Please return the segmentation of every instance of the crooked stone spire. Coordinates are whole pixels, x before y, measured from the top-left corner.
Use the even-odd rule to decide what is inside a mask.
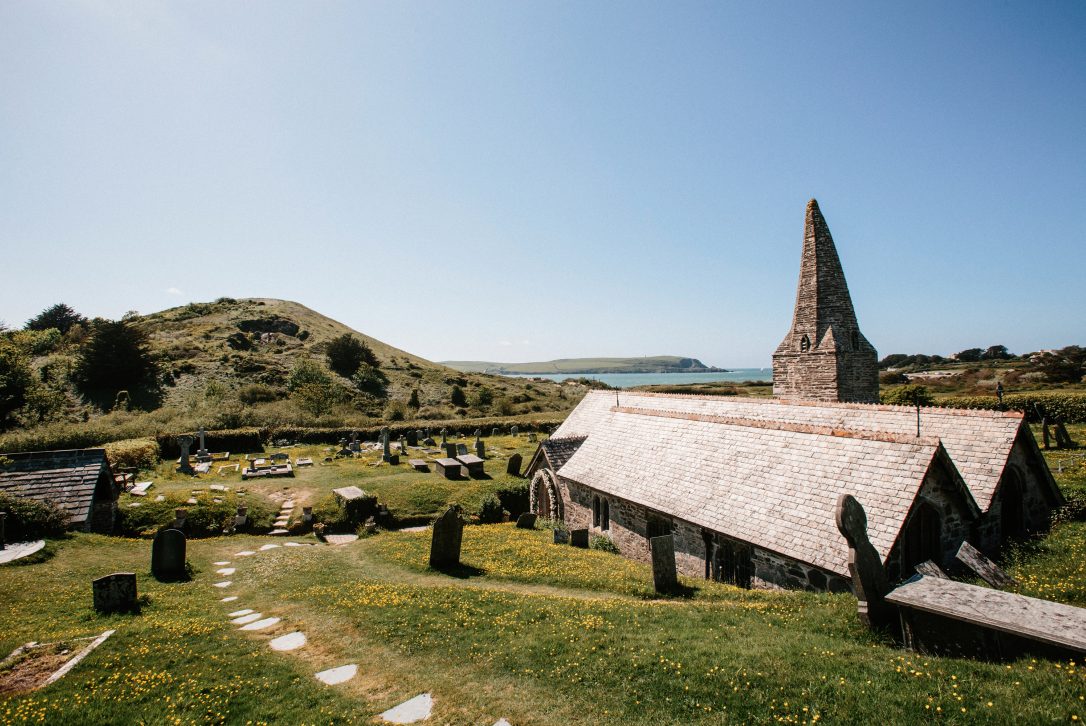
[[[843,271],[832,237],[816,201],[812,198],[807,205],[803,248],[795,309],[791,329],[773,355],[774,393],[778,397],[803,400],[874,402],[878,400],[877,353],[860,331]]]

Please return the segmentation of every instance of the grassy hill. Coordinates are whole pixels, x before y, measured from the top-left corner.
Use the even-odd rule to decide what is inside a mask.
[[[480,372],[505,374],[509,373],[535,375],[560,374],[652,373],[713,371],[718,369],[706,366],[698,359],[675,356],[647,356],[627,358],[588,358],[558,359],[544,362],[510,363],[479,361],[442,361],[441,364],[463,372]]]
[[[398,349],[295,302],[282,300],[222,298],[214,302],[190,304],[125,320],[146,334],[160,373],[160,390],[149,410],[104,411],[79,397],[69,375],[85,341],[65,334],[47,351],[34,355],[33,368],[50,371],[50,386],[65,400],[45,417],[23,416],[21,424],[0,437],[0,450],[71,440],[75,428],[101,430],[93,438],[107,440],[116,432],[117,438],[189,430],[200,425],[220,429],[255,426],[369,427],[388,420],[434,421],[556,414],[572,409],[587,388],[457,371]],[[354,382],[328,369],[326,352],[330,340],[347,333],[367,343],[388,383],[383,396],[362,392]],[[319,400],[305,400],[288,386],[294,369],[304,361],[312,361],[330,379],[330,394]],[[38,436],[48,426],[57,429],[56,436]],[[406,405],[416,391],[419,408]]]

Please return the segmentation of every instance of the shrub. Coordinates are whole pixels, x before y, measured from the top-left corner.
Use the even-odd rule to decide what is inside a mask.
[[[1068,423],[1086,423],[1086,394],[1077,393],[1024,393],[1020,394],[1005,394],[1001,406],[996,396],[970,396],[948,397],[937,402],[938,406],[954,408],[1021,411],[1025,413],[1027,420],[1036,423],[1035,404],[1041,404],[1049,417]]]
[[[303,386],[310,385],[331,385],[332,379],[324,368],[314,361],[307,359],[301,359],[296,364],[288,380],[287,388],[292,392]]]
[[[44,537],[55,537],[64,533],[68,523],[68,514],[52,503],[14,497],[0,492],[0,510],[8,513],[5,525],[5,541],[14,542],[40,539]]]
[[[593,535],[590,540],[590,548],[596,550],[617,554],[619,554],[619,549],[610,538],[602,535]]]
[[[363,362],[359,367],[351,380],[359,390],[363,392],[379,398],[384,398],[387,392],[387,377],[379,368]]]
[[[407,418],[408,408],[404,402],[397,400],[389,402],[385,408],[383,415],[385,420],[390,421],[402,421]]]
[[[420,408],[420,404],[418,390],[417,388],[413,389],[407,405],[411,408],[417,410]]]
[[[377,512],[377,496],[368,494],[361,498],[348,501],[342,504],[334,495],[330,494],[320,500],[314,507],[314,521],[325,524],[325,531],[332,533],[352,533],[371,516],[375,516]]]
[[[880,399],[881,403],[890,405],[927,406],[933,405],[934,401],[933,397],[927,391],[926,387],[918,385],[907,385],[880,393]]]
[[[159,455],[159,445],[154,439],[148,438],[141,439],[130,439],[107,443],[103,446],[108,461],[111,467],[134,467],[140,469],[151,469],[158,463]]]
[[[28,394],[34,384],[33,376],[27,356],[16,346],[5,340],[0,339],[0,428],[4,427],[10,417],[27,402]]]
[[[481,410],[485,409],[490,406],[493,401],[493,393],[487,386],[480,386],[474,393],[472,397],[472,406]]]
[[[239,400],[243,403],[249,405],[272,402],[278,400],[283,397],[280,390],[264,384],[251,384],[242,387],[238,393]]]
[[[462,388],[458,385],[454,384],[451,389],[450,394],[450,401],[454,407],[461,407],[466,406],[467,400]]]
[[[503,521],[504,511],[501,502],[497,496],[489,493],[482,501],[478,513],[479,522],[485,524],[498,523]]]
[[[276,511],[271,502],[263,497],[250,495],[243,499],[231,493],[215,503],[209,495],[199,496],[197,505],[188,505],[177,496],[170,496],[162,502],[150,500],[140,502],[141,506],[133,508],[122,506],[118,513],[117,531],[124,536],[137,536],[153,533],[174,522],[176,508],[185,508],[188,512],[185,529],[187,536],[196,538],[218,536],[232,528],[238,505],[245,505],[248,510],[249,530],[265,530],[270,529]]]
[[[366,343],[348,333],[344,334],[333,339],[327,344],[326,354],[330,368],[341,375],[350,378],[358,371],[361,365],[367,364],[375,368],[379,368],[379,362],[372,350]]]

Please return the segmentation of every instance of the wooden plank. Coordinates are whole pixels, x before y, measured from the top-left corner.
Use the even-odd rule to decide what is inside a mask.
[[[915,567],[916,572],[921,575],[945,579],[949,579],[946,573],[934,562],[930,560],[928,560]]]
[[[999,588],[1008,588],[1018,585],[1017,581],[1012,578],[975,548],[967,542],[963,542],[956,555],[956,559],[967,567],[991,586]]]
[[[1086,653],[1086,609],[940,578],[921,576],[895,589],[886,597],[886,601],[897,606],[935,614],[1037,641]]]

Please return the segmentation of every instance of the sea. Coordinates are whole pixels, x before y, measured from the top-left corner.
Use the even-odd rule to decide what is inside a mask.
[[[720,372],[688,373],[633,373],[587,374],[568,373],[564,374],[504,374],[509,377],[526,378],[542,378],[560,382],[572,378],[586,378],[600,381],[616,388],[629,388],[638,386],[663,384],[676,385],[700,383],[753,381],[766,382],[772,381],[772,368],[741,368]]]

